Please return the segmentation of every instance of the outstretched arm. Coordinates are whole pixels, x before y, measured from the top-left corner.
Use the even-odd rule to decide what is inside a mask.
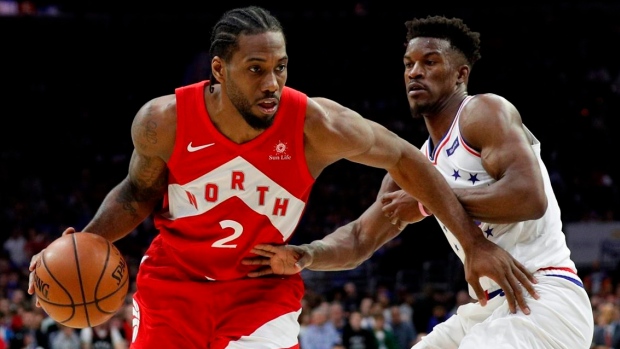
[[[284,246],[264,245],[257,245],[252,252],[265,258],[256,258],[244,260],[245,264],[261,265],[264,267],[248,275],[253,277],[271,274],[294,274],[306,268],[311,270],[322,271],[331,271],[353,269],[371,257],[374,252],[386,243],[398,235],[406,225],[405,223],[393,221],[389,212],[385,213],[382,208],[382,194],[398,189],[390,176],[386,175],[383,180],[376,200],[359,218],[337,229],[332,233],[319,240],[299,246],[289,245]],[[418,211],[417,220],[424,218]]]

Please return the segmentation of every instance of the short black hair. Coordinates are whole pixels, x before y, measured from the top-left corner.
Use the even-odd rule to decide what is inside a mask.
[[[267,10],[257,6],[247,6],[249,7],[236,8],[225,12],[214,26],[211,35],[210,57],[220,56],[224,61],[229,61],[233,54],[238,48],[238,37],[243,34],[249,35],[260,34],[268,32],[283,32],[282,26],[278,19]],[[216,82],[211,72],[211,86]]]
[[[418,18],[405,22],[407,33],[406,37],[407,43],[411,40],[418,37],[427,37],[445,39],[450,42],[451,47],[461,52],[467,60],[471,68],[481,58],[480,49],[480,33],[472,31],[460,18],[449,18],[442,16],[429,16],[425,18]]]

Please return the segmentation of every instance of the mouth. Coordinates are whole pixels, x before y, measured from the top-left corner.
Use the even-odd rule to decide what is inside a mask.
[[[273,114],[277,111],[278,105],[278,100],[274,98],[269,98],[271,99],[267,99],[261,100],[258,104],[258,106],[264,114]]]
[[[420,94],[427,90],[426,89],[424,85],[416,82],[412,82],[408,84],[407,89],[407,94],[410,96],[415,96]]]

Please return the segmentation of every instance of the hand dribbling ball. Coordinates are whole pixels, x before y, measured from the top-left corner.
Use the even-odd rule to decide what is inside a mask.
[[[77,232],[72,234],[63,235],[45,248],[34,272],[34,283],[35,293],[41,306],[49,316],[57,322],[66,326],[76,328],[94,327],[105,322],[115,315],[125,301],[129,285],[128,267],[119,250],[109,241],[99,235],[83,232]]]

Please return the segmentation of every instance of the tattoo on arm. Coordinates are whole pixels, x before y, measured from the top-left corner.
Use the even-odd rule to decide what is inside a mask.
[[[167,171],[163,162],[155,158],[142,156],[135,166],[133,173],[124,183],[117,197],[117,201],[123,208],[128,213],[137,219],[142,218],[138,209],[141,203],[152,204],[162,198],[167,186]]]
[[[157,127],[157,123],[153,121],[148,121],[146,125],[144,134],[146,139],[148,143],[153,144],[157,144],[158,140],[157,139],[157,133],[156,131]]]

